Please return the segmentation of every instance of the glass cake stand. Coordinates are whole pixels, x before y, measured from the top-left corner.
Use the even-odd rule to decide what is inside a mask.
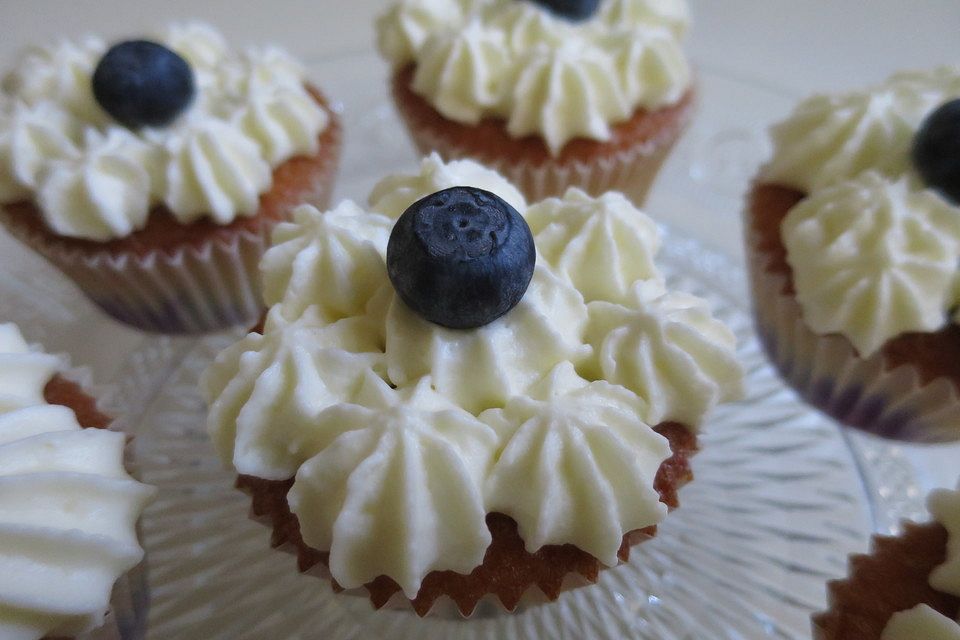
[[[717,315],[734,329],[747,375],[747,399],[713,411],[701,437],[702,452],[694,458],[695,481],[681,492],[681,506],[661,525],[657,538],[635,547],[629,563],[603,572],[597,585],[566,592],[554,603],[468,619],[424,618],[407,611],[374,611],[364,598],[334,594],[327,582],[297,573],[294,557],[269,549],[270,530],[248,519],[249,499],[232,488],[234,475],[223,469],[206,436],[198,378],[217,352],[242,335],[242,330],[193,339],[147,336],[122,328],[98,313],[53,270],[0,235],[0,254],[17,255],[3,264],[10,276],[0,287],[6,317],[29,327],[29,337],[74,354],[74,361],[97,362],[97,374],[115,380],[109,403],[134,434],[140,474],[161,491],[143,518],[144,541],[149,553],[152,599],[149,638],[160,640],[346,639],[489,640],[510,638],[696,640],[807,639],[810,613],[825,607],[825,581],[845,575],[848,553],[864,550],[871,532],[892,530],[900,517],[916,515],[922,508],[912,469],[896,449],[846,433],[799,401],[777,378],[753,333],[744,272],[738,261],[715,250],[721,240],[737,234],[742,194],[766,152],[764,126],[790,109],[792,97],[700,67],[700,114],[662,173],[646,209],[665,226],[664,246],[658,262],[673,287],[710,299]],[[342,104],[346,135],[345,155],[337,196],[363,199],[381,175],[415,167],[416,157],[387,98],[386,66],[368,52],[315,61],[310,67],[314,81]]]

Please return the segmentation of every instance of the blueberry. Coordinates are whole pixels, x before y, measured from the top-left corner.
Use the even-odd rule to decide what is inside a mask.
[[[955,99],[944,104],[927,116],[914,138],[912,153],[913,162],[918,172],[929,187],[938,191],[954,203],[960,205],[960,99]]]
[[[110,48],[98,63],[92,78],[93,93],[101,107],[115,119],[128,128],[134,129],[144,126],[154,127],[168,125],[189,106],[195,96],[195,85],[193,71],[185,60],[173,51],[159,44],[143,40],[133,40],[119,43]]]
[[[400,298],[419,315],[436,324],[455,329],[469,329],[486,325],[508,312],[522,299],[532,277],[536,258],[533,238],[527,223],[513,207],[493,193],[472,187],[454,187],[427,196],[410,206],[400,217],[393,228],[387,247],[387,268],[389,277]]]
[[[581,21],[592,17],[599,7],[600,0],[532,0],[537,4],[541,5],[553,13],[561,17],[574,21]]]

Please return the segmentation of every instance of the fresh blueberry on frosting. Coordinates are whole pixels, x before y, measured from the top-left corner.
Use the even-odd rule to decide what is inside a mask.
[[[940,192],[955,203],[960,204],[960,99],[955,99],[944,104],[931,113],[924,121],[916,135],[912,151],[912,157],[914,165],[928,186]]]
[[[536,256],[532,234],[526,222],[512,206],[493,193],[472,187],[452,187],[427,196],[414,203],[401,215],[391,234],[387,249],[387,268],[389,277],[401,299],[418,314],[436,324],[455,329],[469,329],[489,324],[512,309],[523,297],[533,275]]]
[[[93,92],[97,101],[114,119],[131,129],[137,129],[144,126],[157,127],[169,124],[179,116],[192,102],[196,91],[193,71],[187,62],[179,55],[161,44],[144,40],[133,40],[119,43],[110,48],[99,62],[92,77]]]
[[[537,4],[542,6],[559,16],[576,21],[585,20],[593,16],[596,12],[600,4],[599,0],[532,0]]]

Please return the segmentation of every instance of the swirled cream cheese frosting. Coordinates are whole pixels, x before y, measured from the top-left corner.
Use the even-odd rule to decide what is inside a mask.
[[[794,276],[796,296],[808,326],[819,334],[838,333],[847,337],[863,358],[875,353],[884,343],[902,333],[937,331],[951,321],[951,313],[960,301],[957,287],[960,252],[960,205],[925,184],[911,162],[911,149],[923,121],[942,104],[960,97],[960,66],[948,66],[925,72],[899,73],[878,86],[838,96],[815,96],[801,103],[787,120],[773,127],[774,154],[761,174],[761,182],[791,187],[807,196],[789,211],[781,227],[781,235]]]
[[[180,54],[192,68],[197,94],[185,112],[169,125],[128,129],[114,119],[98,104],[91,87],[94,70],[107,49],[105,41],[90,37],[75,42],[67,41],[28,50],[4,79],[0,96],[0,203],[30,200],[37,205],[47,226],[59,235],[103,242],[122,237],[144,227],[151,209],[162,206],[182,224],[208,217],[220,225],[257,213],[260,195],[271,189],[273,169],[294,156],[318,153],[318,137],[330,118],[304,86],[304,69],[284,52],[273,48],[232,51],[217,31],[197,22],[167,27],[149,38]]]
[[[398,70],[415,64],[412,88],[447,119],[472,126],[488,116],[505,120],[510,136],[540,135],[554,155],[569,141],[579,137],[602,141],[610,139],[612,125],[625,121],[638,109],[655,110],[678,102],[690,87],[692,72],[680,45],[690,20],[686,0],[603,0],[595,16],[577,24],[556,15],[536,3],[511,0],[398,0],[377,20],[377,41],[380,51]]]
[[[960,598],[960,489],[953,491],[941,489],[933,492],[928,500],[928,507],[935,520],[943,525],[948,531],[947,556],[946,562],[934,570],[930,577],[930,584],[934,589]],[[882,640],[960,640],[960,620],[954,621],[926,605],[920,605],[913,609],[895,614],[882,635]]]
[[[47,636],[73,636],[102,625],[116,579],[139,563],[144,555],[137,538],[136,522],[154,491],[130,477],[123,466],[124,434],[103,429],[82,429],[70,408],[45,402],[44,386],[64,366],[60,358],[29,349],[15,324],[0,324],[0,549],[0,636],[6,640],[34,640]]]
[[[387,177],[373,189],[368,209],[347,201],[326,214],[306,205],[275,229],[275,242],[261,263],[270,308],[262,334],[251,334],[220,354],[204,376],[202,386],[210,407],[208,429],[223,459],[240,474],[271,480],[295,480],[287,498],[308,546],[330,552],[328,567],[338,584],[349,590],[384,574],[397,582],[409,599],[415,597],[425,574],[445,570],[468,573],[482,562],[491,539],[484,518],[493,511],[513,517],[529,552],[550,544],[573,544],[613,566],[625,533],[659,523],[667,513],[653,485],[657,470],[670,453],[668,441],[653,428],[665,420],[681,421],[696,431],[709,408],[740,394],[742,374],[735,358],[733,335],[711,316],[704,300],[667,292],[654,260],[661,238],[656,225],[619,195],[593,199],[576,189],[528,208],[521,195],[499,175],[471,161],[444,163],[435,155],[424,159],[417,173]],[[387,244],[394,221],[416,202],[450,186],[476,187],[502,196],[530,221],[538,255],[526,293],[515,307],[497,319],[473,329],[449,329],[424,319],[400,298],[387,274]]]

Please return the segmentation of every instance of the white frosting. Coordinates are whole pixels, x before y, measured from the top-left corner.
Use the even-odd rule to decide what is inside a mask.
[[[156,40],[165,44],[184,58],[194,68],[200,70],[212,70],[229,56],[228,44],[222,35],[209,25],[198,22],[187,22],[185,23],[174,23],[166,26],[153,35]]]
[[[506,92],[508,79],[507,72],[510,62],[504,32],[487,28],[477,21],[472,21],[459,33],[442,33],[428,39],[422,50],[422,62],[416,67],[412,87],[417,93],[428,96],[438,111],[453,120],[475,125],[488,113],[499,106]]]
[[[179,221],[186,223],[208,216],[221,225],[233,221],[238,212],[255,213],[259,203],[259,194],[268,189],[272,180],[270,165],[262,156],[260,148],[254,141],[236,128],[220,120],[212,119],[199,122],[167,141],[165,152],[170,160],[166,166],[164,203]]]
[[[393,219],[399,218],[413,203],[426,196],[451,187],[460,186],[468,186],[485,190],[496,194],[519,212],[524,212],[528,208],[525,198],[514,186],[498,173],[470,160],[455,160],[445,164],[436,152],[422,159],[418,172],[413,174],[397,174],[386,177],[377,183],[372,190],[368,200],[371,210],[385,215]]]
[[[279,481],[292,477],[300,465],[325,446],[336,435],[319,418],[323,411],[339,403],[352,401],[368,371],[383,368],[383,357],[374,331],[367,327],[363,318],[347,318],[331,324],[313,323],[306,319],[262,334],[252,333],[220,354],[204,375],[201,385],[207,398],[212,399],[208,419],[211,435],[221,456],[240,473]]]
[[[568,141],[578,137],[607,141],[611,135],[610,124],[627,120],[632,113],[623,88],[619,86],[610,54],[591,47],[586,39],[574,37],[553,48],[534,49],[520,59],[511,95],[512,106],[507,117],[507,131],[516,138],[532,134],[541,134],[552,154],[556,155]]]
[[[601,4],[600,15],[603,21],[614,26],[625,24],[664,27],[681,37],[686,33],[690,23],[690,15],[688,3],[671,0],[608,0]]]
[[[878,86],[838,96],[815,96],[800,104],[790,118],[773,128],[775,152],[762,173],[762,181],[791,187],[808,194],[788,215],[780,229],[806,324],[817,333],[840,333],[850,340],[863,358],[878,350],[886,341],[904,332],[931,332],[943,327],[957,301],[957,262],[960,257],[960,208],[924,186],[912,168],[910,154],[915,134],[926,116],[944,102],[960,96],[960,66],[944,67],[928,71],[897,74]]]
[[[594,198],[575,188],[571,188],[560,198],[550,198],[532,206],[527,210],[526,217],[541,255],[553,269],[580,291],[586,301],[605,300],[619,303],[626,301],[633,283],[639,280],[657,280],[662,279],[653,261],[660,246],[660,233],[652,219],[640,212],[621,194],[613,192]]]
[[[557,364],[566,361],[580,362],[589,355],[591,349],[580,341],[588,317],[581,294],[542,265],[537,265],[526,293],[517,306],[504,316],[488,325],[468,331],[448,329],[421,318],[395,296],[386,318],[386,349],[388,376],[393,383],[400,385],[413,383],[422,376],[431,375],[435,388],[472,413],[504,404],[510,397],[523,394],[527,388]]]
[[[304,87],[304,69],[277,48],[230,52],[220,34],[204,24],[171,25],[154,38],[181,54],[192,64],[198,95],[182,116],[169,126],[132,131],[119,127],[92,97],[91,76],[107,45],[96,38],[29,50],[5,80],[0,121],[0,202],[34,200],[49,227],[60,235],[102,241],[125,236],[146,225],[146,211],[163,204],[182,224],[208,217],[221,225],[258,212],[260,195],[272,188],[272,169],[296,155],[312,155],[318,152],[318,138],[330,118]]]
[[[272,238],[272,246],[263,257],[261,264],[264,287],[264,300],[269,307],[278,304],[283,316],[290,320],[297,320],[310,305],[326,320],[331,322],[339,319],[362,314],[371,298],[383,284],[386,248],[393,221],[385,216],[367,213],[350,201],[346,201],[323,215],[310,205],[303,205],[293,211],[293,221],[275,226]]]
[[[626,389],[601,381],[588,383],[575,374],[571,363],[562,363],[526,396],[513,396],[502,409],[491,409],[480,416],[493,426],[502,438],[501,452],[487,480],[487,509],[506,514],[517,520],[519,533],[530,553],[547,544],[573,544],[610,566],[618,564],[617,554],[625,532],[656,525],[668,512],[652,485],[660,464],[671,455],[669,443],[639,418],[646,412],[642,401]]]
[[[593,346],[593,357],[582,369],[592,377],[622,385],[635,393],[647,403],[641,417],[651,425],[672,421],[695,427],[702,422],[703,416],[719,402],[739,399],[743,395],[742,371],[735,354],[735,336],[723,323],[713,318],[705,300],[681,293],[665,293],[658,282],[637,285],[625,305],[596,300],[589,305],[590,320],[585,340]]]
[[[71,410],[44,402],[43,388],[63,365],[57,357],[30,350],[14,324],[0,324],[0,637],[21,640],[34,640],[49,635],[72,636],[99,626],[108,607],[114,581],[140,561],[144,555],[137,538],[136,522],[154,490],[133,480],[123,468],[124,434],[101,429],[82,429]]]
[[[881,640],[960,640],[960,623],[954,621],[926,605],[919,605],[912,609],[894,614],[881,636]]]
[[[771,128],[775,149],[773,157],[763,172],[764,180],[793,187],[806,192],[813,192],[834,183],[849,180],[868,170],[878,171],[892,177],[903,175],[910,167],[910,151],[915,133],[926,116],[951,96],[944,86],[937,87],[932,74],[923,83],[919,74],[913,74],[911,82],[904,76],[896,76],[879,86],[863,91],[834,96],[816,95],[799,104],[789,119]],[[955,69],[956,78],[960,78],[960,69]],[[946,74],[947,67],[938,71]]]
[[[299,517],[305,542],[317,549],[330,549],[329,569],[343,588],[354,588],[385,574],[397,581],[408,598],[415,598],[424,575],[435,569],[468,573],[481,563],[491,538],[485,523],[485,510],[481,482],[487,473],[497,444],[496,432],[431,389],[430,378],[423,378],[416,386],[396,392],[377,376],[369,375],[358,399],[363,405],[339,404],[322,414],[320,422],[339,435],[300,468],[288,497],[291,508]]]
[[[144,225],[149,212],[150,200],[149,147],[126,129],[111,126],[105,135],[92,128],[85,130],[86,139],[82,149],[76,157],[48,162],[45,175],[38,188],[36,197],[40,207],[47,212],[46,221],[52,230],[61,235],[105,241],[115,237],[122,237]]]
[[[416,64],[412,88],[447,118],[470,126],[486,116],[504,119],[510,136],[521,137],[530,134],[540,135],[554,155],[569,141],[579,137],[608,141],[611,125],[627,120],[638,108],[656,109],[678,102],[691,85],[690,68],[680,44],[689,22],[689,10],[684,0],[604,0],[596,16],[578,24],[556,16],[536,3],[511,0],[396,0],[377,21],[378,47],[396,68]]]
[[[324,214],[311,207],[298,208],[293,223],[279,225],[262,265],[269,311],[263,335],[251,334],[222,353],[204,376],[203,389],[210,403],[209,430],[222,457],[240,473],[276,480],[296,478],[289,500],[309,546],[331,552],[329,569],[339,584],[351,588],[385,574],[398,582],[408,597],[414,596],[424,575],[435,569],[467,573],[481,562],[489,539],[483,516],[494,510],[516,518],[528,549],[571,542],[611,565],[625,533],[657,523],[666,513],[652,484],[661,463],[669,454],[668,443],[651,428],[660,418],[686,421],[694,429],[709,406],[735,395],[742,375],[732,358],[732,335],[710,317],[703,302],[686,296],[664,296],[664,286],[652,260],[660,241],[656,226],[623,198],[611,195],[595,200],[577,191],[532,207],[501,177],[469,160],[445,164],[433,155],[414,174],[388,177],[373,189],[370,214],[348,201]],[[396,295],[387,275],[384,254],[392,220],[425,195],[456,185],[480,186],[503,196],[532,221],[540,251],[530,285],[518,306],[488,325],[467,331],[446,329],[417,316]],[[592,307],[601,303],[620,311],[598,321]],[[646,359],[639,382],[631,379],[635,361]],[[594,269],[587,278],[577,272],[581,267]]]
[[[6,101],[0,108],[0,196],[5,202],[26,199],[37,188],[48,163],[77,158],[80,154],[79,147],[82,128],[78,120],[65,110],[51,103],[41,103],[33,106],[20,102]]]
[[[784,220],[781,230],[793,272],[797,298],[803,308],[805,323],[818,333],[842,332],[865,358],[890,339],[906,331],[933,332],[948,321],[948,311],[954,305],[953,286],[960,253],[960,207],[953,206],[929,190],[919,188],[905,178],[895,181],[871,171],[813,193],[792,209]]]
[[[23,52],[17,65],[4,77],[2,85],[4,93],[18,98],[25,104],[34,106],[45,103],[55,104],[75,115],[79,119],[99,124],[103,123],[107,117],[95,100],[90,79],[98,61],[106,49],[106,44],[99,38],[87,36],[76,41],[62,40],[52,45],[30,47]]]

